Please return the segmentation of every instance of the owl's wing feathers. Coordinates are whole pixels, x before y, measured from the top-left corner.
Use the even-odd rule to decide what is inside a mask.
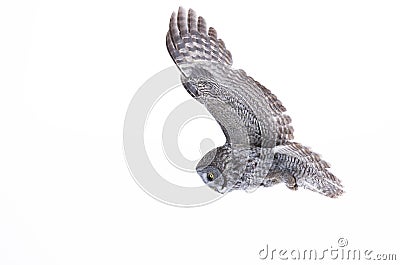
[[[288,142],[274,148],[275,156],[276,161],[273,162],[279,165],[279,167],[285,169],[280,173],[283,174],[288,173],[294,177],[298,185],[303,187],[330,197],[337,197],[343,193],[343,187],[340,180],[328,170],[330,166],[326,161],[322,160],[320,156],[301,144],[293,142]]]
[[[240,69],[236,70],[232,68],[232,58],[231,53],[227,50],[223,41],[219,39],[216,30],[211,27],[207,30],[206,21],[200,16],[197,18],[194,11],[190,9],[187,16],[183,8],[179,8],[178,14],[172,13],[170,21],[169,30],[167,34],[166,42],[169,53],[177,66],[185,77],[189,77],[194,71],[198,73],[203,71],[205,75],[208,73],[221,84],[221,87],[228,89],[250,104],[255,108],[259,107],[266,109],[262,112],[258,112],[258,119],[265,120],[266,123],[272,123],[264,130],[270,130],[274,128],[274,134],[276,134],[276,140],[275,145],[281,144],[293,139],[293,128],[290,124],[292,119],[284,113],[286,109],[273,93]],[[187,89],[192,96],[196,97],[196,87]],[[259,100],[261,96],[264,100]]]
[[[170,55],[179,68],[181,65],[201,60],[221,63],[228,66],[232,66],[232,57],[230,52],[226,49],[223,41],[217,37],[217,33],[215,29],[211,27],[207,30],[206,22],[203,17],[199,16],[197,19],[195,12],[191,9],[189,10],[187,18],[185,10],[180,7],[177,15],[173,12],[170,19],[169,30],[167,34],[167,47]]]

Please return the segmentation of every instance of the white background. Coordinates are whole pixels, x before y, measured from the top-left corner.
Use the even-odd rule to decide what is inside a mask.
[[[338,237],[348,238],[350,248],[369,248],[378,252],[391,253],[398,251],[399,240],[398,215],[399,185],[398,157],[400,66],[399,4],[393,1],[262,1],[184,1],[0,1],[0,264],[230,264],[261,264],[271,262],[258,259],[258,252],[268,244],[273,248],[307,248],[322,249],[336,246]],[[152,75],[173,64],[165,47],[165,40],[170,14],[180,5],[193,8],[206,19],[209,26],[214,26],[232,53],[235,67],[243,69],[274,92],[284,104],[293,120],[295,140],[311,147],[332,165],[332,171],[344,182],[346,194],[337,200],[304,190],[293,192],[282,185],[252,193],[234,192],[213,204],[197,208],[176,208],[156,201],[141,190],[131,178],[123,155],[122,132],[125,112],[134,92]],[[198,150],[199,143],[191,141],[188,133],[180,143],[188,150]],[[181,98],[190,98],[182,87]],[[209,131],[206,126],[199,126],[198,131]],[[291,261],[277,261],[287,265]]]

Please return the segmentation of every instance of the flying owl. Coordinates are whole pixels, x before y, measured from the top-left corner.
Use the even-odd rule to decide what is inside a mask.
[[[254,190],[261,186],[268,187],[284,182],[288,188],[295,190],[302,187],[333,198],[343,194],[343,187],[340,180],[328,171],[329,165],[317,154],[300,144],[293,141],[293,128],[291,124],[291,118],[285,113],[286,109],[272,92],[243,71],[232,68],[232,57],[222,40],[218,38],[216,30],[211,27],[207,29],[206,22],[202,16],[197,17],[191,8],[188,13],[180,7],[177,16],[175,12],[171,15],[166,41],[168,51],[181,73],[181,81],[188,93],[207,108],[219,124],[226,138],[226,143],[208,152],[199,162],[196,167],[197,172],[204,182],[212,189],[220,193],[224,193],[234,190]]]

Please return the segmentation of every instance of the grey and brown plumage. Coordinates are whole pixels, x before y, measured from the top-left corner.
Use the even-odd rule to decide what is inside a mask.
[[[283,182],[290,188],[295,190],[299,187],[304,187],[330,197],[336,197],[343,193],[342,186],[339,179],[328,171],[329,165],[309,149],[298,143],[293,142],[293,128],[291,124],[291,118],[285,113],[286,109],[273,93],[268,89],[241,70],[232,69],[232,55],[226,48],[224,42],[218,38],[216,30],[211,27],[207,29],[206,22],[201,16],[197,18],[195,13],[191,8],[187,14],[183,8],[179,8],[178,14],[172,14],[166,39],[167,48],[172,58],[182,74],[181,79],[183,85],[190,95],[203,104],[214,117],[221,127],[226,137],[226,144],[210,151],[201,159],[196,168],[198,173],[209,187],[221,193],[237,189],[248,190],[264,186],[268,187]]]

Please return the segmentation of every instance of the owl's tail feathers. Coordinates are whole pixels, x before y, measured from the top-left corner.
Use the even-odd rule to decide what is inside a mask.
[[[301,186],[307,189],[317,192],[321,194],[332,198],[336,198],[344,193],[343,187],[340,181],[335,181],[323,175],[317,174],[313,174],[304,177],[297,180],[297,185]]]
[[[302,187],[319,193],[328,197],[335,198],[344,193],[343,186],[338,178],[329,171],[329,165],[326,161],[322,160],[320,156],[301,144],[293,142],[288,142],[275,148],[275,157],[278,161],[279,165],[285,168],[285,174],[290,176],[283,179],[289,187],[292,188]]]

